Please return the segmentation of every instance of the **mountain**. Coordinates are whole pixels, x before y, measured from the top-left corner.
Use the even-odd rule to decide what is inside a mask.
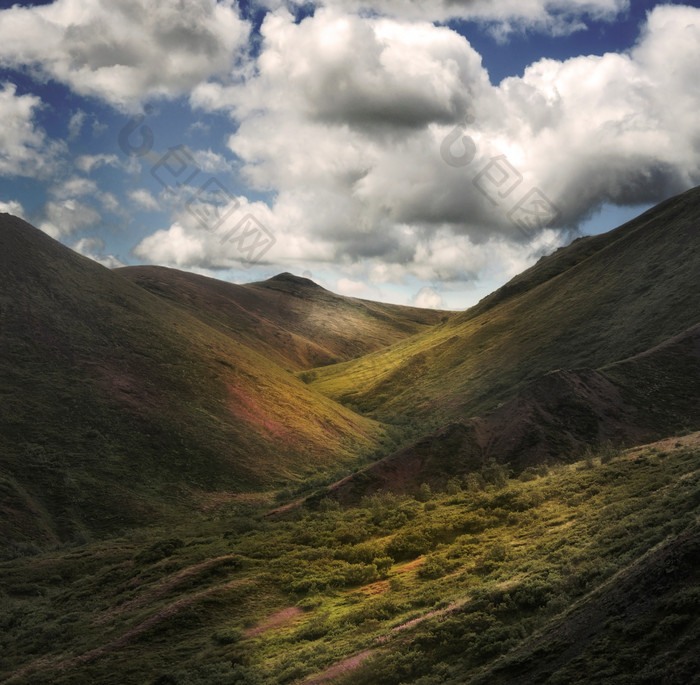
[[[596,370],[586,369],[552,371],[529,383],[511,399],[484,416],[449,424],[330,486],[324,493],[345,504],[357,503],[362,497],[381,491],[418,494],[423,483],[443,490],[449,480],[484,471],[493,463],[500,463],[516,474],[543,464],[552,464],[577,458],[590,446],[640,444],[700,425],[700,328],[700,324],[643,353]]]
[[[239,285],[163,267],[139,266],[116,269],[118,274],[187,311],[192,315],[243,344],[257,350],[283,367],[290,367],[296,371],[358,357],[404,339],[450,318],[456,313],[379,303],[336,295],[307,279],[284,273],[262,282]]]
[[[429,430],[490,411],[544,374],[557,369],[599,368],[642,353],[700,322],[700,187],[664,202],[607,234],[582,238],[550,255],[476,305],[440,326],[359,359],[319,369],[313,387],[346,405],[387,421],[403,416]]]
[[[102,535],[193,508],[207,492],[238,492],[278,485],[351,464],[379,447],[385,433],[380,425],[315,392],[289,372],[264,355],[265,347],[243,344],[209,311],[200,318],[135,283],[75,253],[19,219],[0,215],[0,408],[0,544],[20,538],[46,542]],[[200,289],[205,300],[213,290]],[[264,284],[249,292],[265,292]],[[362,344],[373,345],[370,334]]]
[[[419,683],[688,683],[697,681],[700,622],[698,507],[700,497],[700,340],[700,189],[673,198],[608,234],[580,239],[544,259],[472,308],[462,313],[424,312],[336,296],[307,279],[287,274],[243,287],[155,266],[109,271],[62,246],[17,218],[0,215],[0,680],[18,685],[142,684]],[[304,500],[302,495],[335,478],[342,478]]]

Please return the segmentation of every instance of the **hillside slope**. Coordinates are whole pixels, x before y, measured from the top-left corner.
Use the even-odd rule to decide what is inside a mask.
[[[526,384],[550,370],[565,368],[598,368],[638,354],[700,322],[700,187],[664,202],[606,235],[582,239],[542,260],[475,307],[449,320],[446,324],[363,358],[320,369],[314,387],[330,397],[378,417],[410,416],[428,429],[489,411]]]
[[[700,428],[700,324],[647,351],[598,370],[584,369],[551,371],[529,383],[510,400],[483,416],[449,424],[330,486],[326,493],[343,503],[356,503],[363,497],[379,490],[417,494],[422,483],[443,489],[449,479],[488,469],[492,462],[503,464],[517,474],[530,467],[573,460],[589,446],[638,444],[686,430]]]
[[[430,328],[457,313],[379,303],[336,295],[307,279],[284,273],[262,282],[238,285],[164,267],[139,266],[116,269],[117,273],[174,304],[183,307],[192,315],[284,366],[299,370],[346,360],[374,351]]]
[[[257,352],[120,276],[78,255],[16,217],[0,215],[0,493],[0,544],[15,539],[58,540],[112,531],[192,505],[192,497],[197,491],[255,489],[354,462],[364,453],[376,449],[381,427],[324,397]]]

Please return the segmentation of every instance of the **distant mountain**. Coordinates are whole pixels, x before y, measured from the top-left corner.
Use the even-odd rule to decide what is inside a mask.
[[[176,305],[185,308],[189,313],[238,341],[261,352],[282,366],[300,370],[346,360],[363,355],[404,339],[452,317],[456,313],[379,303],[336,295],[307,279],[284,273],[262,282],[238,285],[163,267],[139,266],[116,269],[117,273]]]
[[[158,269],[150,271],[177,293],[159,297],[134,283],[136,272],[125,277],[75,253],[18,218],[0,214],[0,544],[12,539],[63,540],[117,531],[128,525],[156,519],[196,506],[206,491],[243,491],[279,484],[351,463],[377,448],[384,434],[382,427],[321,395],[277,364],[287,353],[267,354],[275,344],[242,344],[234,331],[236,316],[253,326],[254,311],[229,316],[216,308],[217,282]],[[266,303],[266,289],[284,287],[285,279],[241,291],[255,301]],[[293,328],[294,313],[274,314]],[[397,328],[420,326],[421,322],[398,321]],[[392,325],[379,323],[376,328],[390,336]],[[239,289],[224,283],[224,298]],[[354,321],[344,336],[351,338],[358,327]],[[280,291],[280,308],[289,295]],[[374,345],[369,334],[361,345]],[[194,303],[182,305],[191,292]]]

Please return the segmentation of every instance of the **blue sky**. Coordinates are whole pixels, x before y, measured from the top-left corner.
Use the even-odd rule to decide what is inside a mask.
[[[158,263],[244,283],[287,271],[308,276],[336,292],[365,298],[448,308],[466,308],[548,252],[580,235],[612,229],[660,200],[700,183],[700,78],[700,9],[689,4],[595,0],[437,2],[337,0],[321,3],[167,0],[154,5],[143,0],[61,0],[0,6],[0,210],[18,214],[67,245],[111,267],[123,264]]]

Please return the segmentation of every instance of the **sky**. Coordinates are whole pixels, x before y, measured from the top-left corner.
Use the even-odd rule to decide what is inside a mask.
[[[615,228],[660,201],[700,183],[700,10],[697,3],[616,0],[329,0],[325,2],[204,0],[57,0],[0,4],[0,210],[21,216],[64,244],[105,265],[161,264],[241,283],[262,280],[284,271],[303,275],[342,295],[449,310],[467,308],[546,254],[578,237]]]

